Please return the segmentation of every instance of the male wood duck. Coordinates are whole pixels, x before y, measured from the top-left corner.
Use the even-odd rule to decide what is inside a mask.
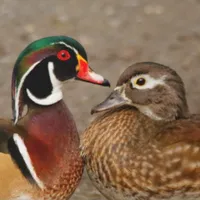
[[[86,52],[79,42],[69,37],[61,36],[54,36],[37,40],[26,47],[19,56],[14,67],[12,79],[12,102],[13,120],[0,119],[0,200],[65,200],[70,197],[80,181],[83,170],[83,162],[79,150],[79,137],[73,117],[63,101],[63,94],[61,88],[62,82],[73,78],[105,86],[109,86],[109,82],[101,76],[97,74],[89,68]],[[27,113],[25,113],[25,105],[27,108]]]
[[[86,163],[88,174],[94,184],[105,197],[110,200],[161,200],[188,199],[192,200],[200,198],[200,115],[193,115],[189,112],[185,94],[184,84],[179,76],[175,71],[168,67],[160,64],[149,62],[145,62],[135,64],[126,69],[120,77],[114,90],[107,99],[92,109],[92,113],[104,111],[102,115],[98,116],[85,131],[81,139],[81,151]]]

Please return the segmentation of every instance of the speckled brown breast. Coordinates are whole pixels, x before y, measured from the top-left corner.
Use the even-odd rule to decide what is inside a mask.
[[[109,112],[97,118],[85,131],[82,137],[81,144],[82,154],[85,160],[89,176],[96,187],[110,200],[160,199],[195,199],[200,198],[200,121],[196,120],[178,120],[174,122],[156,122],[143,115],[133,108],[127,107],[123,107]]]

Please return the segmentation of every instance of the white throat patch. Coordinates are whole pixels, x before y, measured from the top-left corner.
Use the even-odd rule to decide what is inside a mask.
[[[162,120],[164,119],[160,117],[155,114],[148,106],[140,105],[133,105],[138,109],[139,109],[140,112],[152,119],[157,121]]]
[[[59,101],[63,98],[63,94],[61,88],[62,84],[61,83],[56,77],[54,73],[54,66],[53,62],[49,62],[48,64],[48,68],[50,79],[52,86],[53,89],[50,95],[45,98],[41,99],[40,99],[33,95],[29,89],[26,89],[27,94],[30,99],[37,104],[41,105],[45,105],[45,106],[54,104],[55,103]]]

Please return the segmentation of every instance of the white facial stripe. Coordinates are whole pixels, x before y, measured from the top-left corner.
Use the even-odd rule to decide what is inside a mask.
[[[62,44],[71,49],[76,53],[74,54],[78,54],[78,51],[73,47],[63,42],[54,42],[56,43],[51,43],[51,45],[58,44]]]
[[[48,64],[48,68],[50,79],[53,89],[50,95],[43,99],[39,99],[33,95],[29,89],[26,89],[27,94],[30,99],[37,104],[42,105],[51,105],[59,101],[63,98],[63,94],[61,88],[61,83],[56,77],[54,73],[54,66],[53,62],[49,62]]]
[[[140,74],[142,75],[135,76],[131,78],[131,81],[133,88],[142,89],[151,89],[157,86],[158,85],[163,85],[166,83],[164,82],[165,76],[163,76],[159,79],[156,79],[147,74]],[[138,78],[143,78],[147,81],[146,82],[144,85],[140,86],[136,84],[137,79],[140,79]]]
[[[17,133],[14,133],[13,135],[13,139],[15,143],[18,148],[21,155],[22,156],[25,163],[32,177],[40,188],[43,189],[44,189],[44,185],[40,179],[38,177],[35,171],[33,166],[28,152],[23,140],[22,139]]]
[[[18,88],[15,93],[15,117],[16,115],[15,119],[14,124],[16,124],[18,120],[19,116],[19,101],[21,89],[23,85],[25,79],[28,75],[34,68],[37,64],[41,62],[42,61],[37,61],[39,62],[34,63],[27,71],[22,77],[20,82]]]
[[[125,85],[125,84],[121,86],[116,86],[118,87],[114,88],[114,91],[120,91],[118,92],[122,95],[120,96],[123,97],[126,101],[127,104],[132,104],[132,103],[131,99],[128,98],[125,93],[125,87],[124,89]]]

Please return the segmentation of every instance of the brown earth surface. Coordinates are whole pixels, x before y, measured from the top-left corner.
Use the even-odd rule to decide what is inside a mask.
[[[90,64],[94,70],[110,79],[113,88],[121,72],[128,66],[133,63],[141,61],[152,61],[161,63],[170,66],[180,74],[185,83],[189,105],[192,112],[200,113],[200,4],[200,0],[130,0],[78,0],[50,0],[46,1],[18,0],[0,0],[0,63],[1,67],[0,74],[0,104],[1,116],[10,117],[11,113],[10,85],[11,75],[14,63],[18,55],[25,46],[32,41],[39,38],[52,35],[66,35],[71,36],[80,41],[87,50]],[[64,87],[65,99],[75,118],[81,133],[92,120],[90,113],[91,107],[103,100],[109,93],[112,89],[87,84],[82,82],[71,82]],[[104,199],[92,185],[85,174],[79,188],[71,199],[74,200],[102,200]]]

